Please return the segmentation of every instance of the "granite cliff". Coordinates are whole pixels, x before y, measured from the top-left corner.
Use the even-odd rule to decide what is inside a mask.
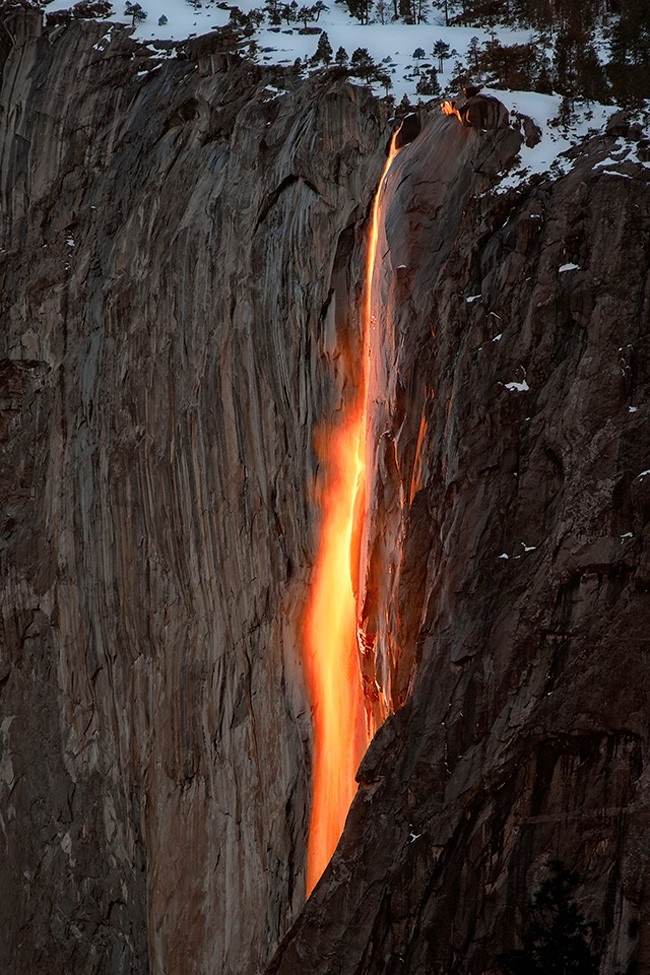
[[[551,858],[562,859],[581,873],[580,906],[599,926],[603,971],[650,971],[650,872],[648,868],[648,675],[650,464],[647,445],[650,176],[641,162],[624,164],[617,177],[603,165],[618,138],[645,149],[641,131],[623,121],[577,150],[570,173],[500,195],[491,190],[522,139],[498,110],[486,131],[434,114],[399,154],[387,182],[379,290],[384,314],[376,335],[372,384],[372,488],[368,498],[361,599],[369,667],[393,708],[358,771],[360,788],[335,858],[303,908],[311,733],[297,636],[318,528],[309,490],[315,475],[313,430],[349,397],[348,363],[360,351],[356,328],[365,226],[390,126],[382,105],[358,88],[321,76],[308,81],[238,62],[214,41],[191,41],[184,59],[159,64],[124,31],[86,22],[44,29],[39,14],[6,6],[0,26],[2,593],[0,807],[3,970],[36,973],[480,973],[494,972],[496,951],[513,943],[513,926]]]
[[[351,291],[365,214],[382,162],[383,123],[376,103],[360,89],[277,78],[213,52],[158,66],[118,28],[102,43],[107,27],[87,21],[43,31],[40,16],[20,12],[4,20],[0,161],[3,428],[2,871],[4,941],[0,969],[24,972],[252,972],[266,957],[304,897],[304,852],[309,784],[310,724],[301,674],[296,621],[304,601],[315,531],[308,487],[314,478],[312,425],[338,406],[334,375],[347,323],[329,313],[332,289]],[[290,87],[280,96],[267,88],[273,80]]]
[[[381,303],[386,310],[378,351],[375,393],[375,486],[371,494],[366,602],[379,678],[391,690],[395,710],[374,739],[358,774],[360,787],[336,856],[272,966],[271,972],[422,973],[495,973],[497,951],[513,946],[528,900],[555,858],[567,863],[584,878],[578,897],[585,915],[597,925],[602,972],[650,972],[650,874],[648,866],[648,447],[647,442],[650,174],[640,162],[612,170],[612,148],[632,140],[644,158],[642,133],[619,120],[575,152],[571,173],[503,196],[483,192],[508,132],[482,133],[438,118],[398,158],[388,188]]]

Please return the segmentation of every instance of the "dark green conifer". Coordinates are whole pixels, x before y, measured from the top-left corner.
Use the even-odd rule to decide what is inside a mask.
[[[577,875],[567,870],[561,862],[556,861],[551,864],[552,873],[542,884],[534,896],[528,912],[528,920],[522,941],[522,948],[504,953],[497,960],[506,975],[599,975],[599,960],[592,948],[594,930],[593,925],[589,925],[580,911],[573,896],[578,883]]]

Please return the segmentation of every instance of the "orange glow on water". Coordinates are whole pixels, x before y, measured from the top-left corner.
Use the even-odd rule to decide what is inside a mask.
[[[358,584],[359,549],[364,513],[366,434],[367,423],[366,406],[369,371],[369,340],[372,317],[372,288],[380,220],[380,196],[386,175],[396,152],[394,135],[374,201],[367,248],[364,301],[362,312],[363,354],[357,375],[349,376],[357,391],[354,401],[342,423],[333,428],[319,431],[316,447],[325,472],[322,486],[320,539],[309,598],[303,622],[304,653],[309,691],[313,712],[314,749],[312,783],[312,804],[307,857],[307,894],[311,893],[330,859],[341,835],[349,807],[357,788],[355,777],[359,763],[368,744],[358,653],[356,592]]]
[[[463,125],[463,119],[460,113],[453,102],[449,101],[444,101],[446,102],[441,103],[441,109],[444,115],[455,115]]]

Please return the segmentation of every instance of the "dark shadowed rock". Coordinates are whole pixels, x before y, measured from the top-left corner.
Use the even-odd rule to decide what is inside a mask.
[[[374,98],[348,85],[307,85],[287,76],[295,89],[276,99],[265,87],[278,76],[219,53],[219,37],[188,45],[200,64],[173,60],[142,76],[155,62],[121,29],[83,21],[42,33],[42,11],[30,11],[0,26],[0,420],[2,557],[0,667],[0,883],[0,971],[50,975],[119,975],[152,972],[231,975],[259,970],[303,903],[311,735],[297,639],[315,541],[315,510],[308,500],[314,477],[313,426],[336,412],[346,394],[340,347],[356,348],[349,324],[350,295],[360,277],[362,225],[382,163],[386,126]]]
[[[644,134],[643,128],[638,122],[631,118],[626,111],[613,113],[607,123],[606,130],[608,135],[630,138],[637,142]]]
[[[387,186],[386,235],[380,242],[379,322],[372,392],[374,443],[365,599],[366,625],[376,636],[376,677],[398,711],[374,741],[360,770],[360,788],[333,861],[269,969],[275,975],[309,972],[365,975],[497,972],[496,953],[513,945],[514,923],[554,858],[570,863],[584,878],[577,895],[585,916],[599,925],[603,972],[646,969],[650,963],[650,790],[648,782],[650,681],[649,624],[650,457],[645,433],[650,399],[647,280],[650,269],[650,175],[637,163],[629,179],[610,177],[594,164],[607,158],[614,140],[595,139],[576,155],[574,172],[508,199],[480,195],[499,166],[495,136],[439,118],[399,155]]]
[[[398,149],[411,142],[418,136],[421,130],[421,122],[419,114],[415,113],[409,113],[403,120],[399,128],[396,139],[395,144]]]
[[[530,148],[535,147],[541,141],[542,133],[538,125],[529,117],[518,113],[516,117],[522,128],[523,132],[525,145]]]
[[[359,578],[367,674],[395,711],[375,736],[358,772],[359,789],[336,854],[306,906],[303,896],[312,740],[297,634],[316,543],[314,428],[335,418],[351,393],[347,362],[361,355],[357,324],[367,216],[382,162],[388,123],[375,99],[351,85],[286,76],[282,96],[268,88],[278,75],[238,61],[211,39],[191,47],[198,61],[170,61],[151,73],[152,59],[122,30],[85,22],[43,33],[40,11],[11,11],[0,32],[0,491],[2,556],[0,670],[0,970],[35,975],[237,975],[267,970],[278,975],[495,975],[497,952],[513,945],[513,927],[552,859],[562,859],[584,877],[576,896],[586,917],[599,923],[604,973],[650,969],[649,767],[650,483],[647,433],[650,389],[650,173],[630,159],[618,175],[604,169],[620,125],[575,153],[567,176],[496,197],[490,189],[522,145],[501,104],[478,94],[463,106],[469,125],[438,115],[400,150],[386,184],[374,304],[367,518]]]
[[[464,122],[478,129],[494,129],[508,126],[508,113],[504,105],[498,99],[484,95],[476,95],[469,98],[458,107]]]

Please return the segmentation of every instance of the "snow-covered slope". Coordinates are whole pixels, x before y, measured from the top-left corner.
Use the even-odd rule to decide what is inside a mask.
[[[382,62],[392,81],[391,92],[398,102],[405,94],[412,102],[421,100],[415,89],[419,75],[412,73],[428,64],[439,67],[438,61],[430,54],[438,39],[449,45],[451,57],[445,61],[439,80],[443,88],[455,58],[464,59],[471,40],[476,37],[480,45],[491,38],[490,28],[454,26],[444,27],[444,19],[436,10],[429,15],[429,23],[416,25],[397,23],[371,23],[363,26],[351,16],[345,3],[330,1],[314,26],[326,32],[333,50],[343,47],[350,56],[357,48],[365,48],[376,62]],[[135,22],[134,37],[144,42],[159,40],[182,40],[225,26],[229,21],[229,5],[210,0],[196,6],[185,0],[143,0],[142,6],[147,14],[146,20]],[[253,36],[258,46],[257,58],[260,63],[290,65],[299,57],[303,62],[313,57],[318,41],[318,34],[300,34],[301,23],[286,24],[274,29],[266,20]],[[497,33],[502,43],[523,43],[530,40],[530,31],[501,27]],[[113,5],[112,22],[131,24],[132,17],[124,12],[124,1]],[[48,13],[72,7],[70,0],[53,0],[42,5]],[[236,5],[245,13],[263,6],[255,0],[240,0]],[[418,62],[412,56],[417,48],[423,48],[428,56]],[[383,86],[376,85],[377,94],[383,94]],[[166,23],[160,24],[160,18],[167,18]]]
[[[350,15],[347,4],[341,0],[330,0],[311,27],[326,32],[333,52],[343,47],[350,57],[357,48],[365,49],[390,79],[390,91],[397,103],[405,97],[414,104],[429,99],[416,91],[423,70],[430,66],[438,68],[440,86],[448,94],[455,94],[449,84],[454,63],[465,62],[471,44],[482,46],[492,38],[504,45],[534,41],[532,31],[503,26],[445,26],[443,15],[435,9],[429,11],[426,24],[412,25],[396,22],[362,24]],[[513,114],[526,115],[533,119],[541,132],[541,139],[535,147],[523,149],[520,168],[502,182],[504,189],[520,184],[534,173],[566,171],[567,164],[559,157],[588,134],[600,131],[616,107],[593,104],[583,109],[577,108],[569,125],[559,126],[557,121],[561,113],[561,96],[531,92],[498,90],[493,88],[485,91],[499,98]],[[133,36],[143,42],[155,45],[157,41],[178,42],[222,28],[229,23],[232,4],[215,0],[142,0],[147,19],[134,21]],[[304,75],[319,68],[309,63],[315,54],[320,33],[301,33],[301,22],[272,26],[260,0],[239,0],[237,6],[243,14],[257,9],[266,16],[242,50],[263,65],[293,65],[299,58]],[[111,23],[132,24],[123,1],[114,4],[102,46],[107,51],[110,46]],[[68,9],[71,0],[52,0],[41,5],[47,13]],[[431,53],[439,40],[448,46],[448,57],[442,62]],[[168,45],[165,50],[157,49],[158,57],[175,57],[177,48]],[[377,95],[385,95],[386,87],[376,80],[372,85]],[[413,58],[418,47],[425,52],[425,57]]]

